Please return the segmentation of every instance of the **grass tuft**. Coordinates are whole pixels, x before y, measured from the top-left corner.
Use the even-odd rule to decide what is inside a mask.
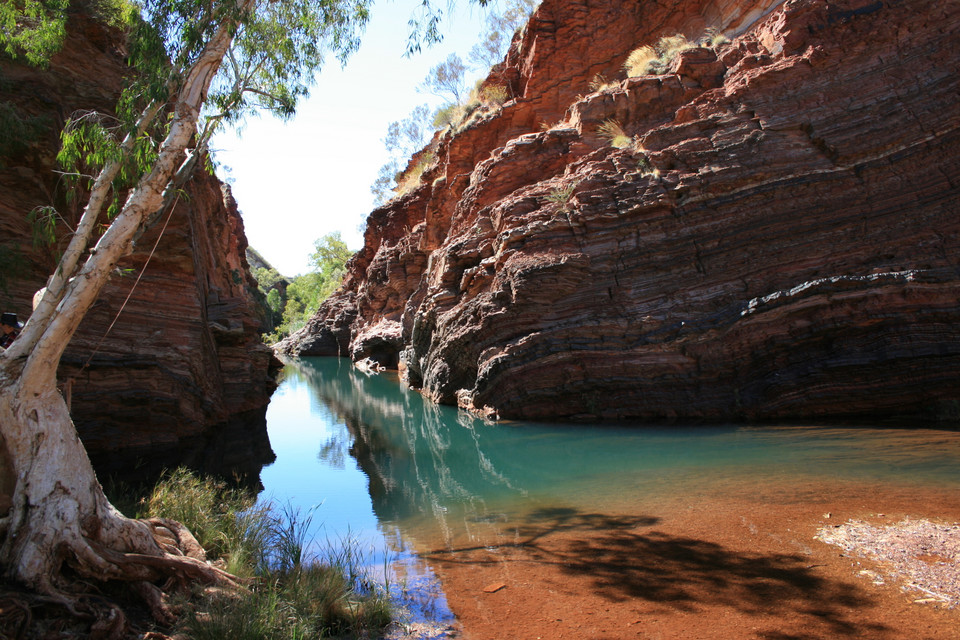
[[[685,50],[697,47],[707,47],[714,48],[730,42],[728,38],[715,28],[708,28],[699,40],[692,41],[682,34],[677,34],[660,38],[655,45],[644,45],[632,51],[624,62],[623,67],[628,77],[636,77],[646,75],[657,75],[666,73],[678,54]]]
[[[309,553],[314,543],[308,536],[313,513],[304,514],[289,506],[283,508],[257,503],[251,493],[227,487],[222,481],[198,477],[183,468],[166,474],[142,503],[141,516],[174,518],[187,525],[212,557],[223,559],[229,572],[249,580],[248,590],[211,590],[196,595],[182,606],[184,612],[174,631],[194,640],[260,640],[266,638],[280,640],[342,636],[358,637],[379,632],[391,622],[393,612],[389,597],[389,584],[381,584],[368,577],[358,542],[349,538],[341,540],[318,558]]]
[[[602,74],[595,74],[588,85],[592,93],[596,93],[618,86],[618,83],[609,81]]]
[[[611,119],[603,122],[598,128],[598,132],[600,136],[608,140],[613,147],[620,149],[629,148],[633,143],[633,139],[625,133],[619,121]]]
[[[628,77],[637,77],[651,73],[653,68],[654,63],[658,63],[658,56],[656,50],[651,45],[645,45],[633,50],[628,56],[623,66]]]
[[[558,205],[561,212],[568,213],[570,210],[570,201],[578,183],[572,183],[565,186],[553,188],[549,194],[542,197],[543,202],[553,203]]]
[[[435,155],[431,152],[426,152],[421,159],[401,175],[397,178],[397,185],[394,190],[398,196],[403,196],[417,188],[421,183],[422,174],[434,165]]]

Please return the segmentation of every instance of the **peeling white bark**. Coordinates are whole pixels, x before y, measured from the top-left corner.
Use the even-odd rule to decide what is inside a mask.
[[[174,102],[173,120],[154,167],[142,179],[74,277],[74,271],[92,236],[94,224],[81,226],[57,272],[50,278],[48,289],[18,340],[0,356],[0,434],[6,447],[9,465],[16,477],[10,512],[0,520],[0,563],[6,576],[47,594],[60,594],[59,580],[64,562],[86,577],[97,579],[150,580],[173,572],[195,579],[230,582],[229,575],[194,557],[179,555],[158,545],[151,525],[126,518],[109,505],[55,383],[60,356],[120,259],[131,252],[134,241],[152,214],[163,205],[163,194],[185,159],[185,151],[195,135],[197,120],[211,82],[231,42],[232,25],[222,23],[188,73]],[[83,219],[96,221],[113,168],[108,166],[98,180]],[[238,7],[243,11],[253,8],[253,0],[239,0]]]

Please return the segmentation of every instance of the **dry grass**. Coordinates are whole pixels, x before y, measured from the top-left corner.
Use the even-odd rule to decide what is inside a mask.
[[[621,149],[629,147],[633,144],[633,139],[627,135],[619,121],[611,119],[603,122],[598,128],[598,132],[600,136],[608,140],[613,147]]]

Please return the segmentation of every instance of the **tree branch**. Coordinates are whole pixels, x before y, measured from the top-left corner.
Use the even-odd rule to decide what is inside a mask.
[[[154,101],[143,111],[134,128],[125,138],[121,145],[121,157],[117,160],[108,162],[97,177],[87,204],[69,244],[56,269],[47,282],[46,290],[19,337],[3,355],[9,359],[19,358],[31,351],[45,331],[66,291],[66,285],[75,272],[80,260],[90,241],[113,181],[121,167],[132,151],[137,139],[149,126],[160,111],[162,104]]]
[[[71,281],[59,270],[51,279],[61,286],[66,282],[66,290],[54,316],[52,303],[42,311],[45,327],[32,330],[29,340],[18,346],[22,336],[11,347],[21,356],[33,347],[21,374],[22,380],[46,378],[48,384],[55,384],[56,370],[63,351],[121,257],[131,253],[134,238],[150,214],[162,209],[166,191],[171,179],[183,164],[182,155],[196,132],[196,124],[206,95],[233,38],[234,22],[224,21],[217,29],[187,73],[175,103],[174,116],[168,133],[162,144],[152,169],[139,182],[76,276]],[[238,15],[242,15],[255,5],[255,0],[238,0]],[[75,262],[85,243],[78,240],[72,257]],[[102,189],[109,181],[98,179]],[[102,203],[103,189],[97,209]],[[55,291],[49,299],[56,297]]]

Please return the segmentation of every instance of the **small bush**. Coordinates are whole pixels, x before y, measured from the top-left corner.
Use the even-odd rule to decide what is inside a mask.
[[[543,196],[543,201],[550,203],[554,203],[558,204],[561,211],[569,213],[570,207],[569,203],[578,183],[573,183],[563,187],[558,187],[551,190],[550,194]]]
[[[236,515],[253,507],[255,498],[242,490],[228,488],[224,482],[198,477],[186,469],[180,468],[163,476],[144,503],[142,516],[147,515],[172,519],[182,523],[188,528],[213,559],[225,556],[231,548],[239,548],[247,532]]]
[[[481,88],[479,95],[479,99],[482,105],[489,108],[497,108],[502,106],[508,99],[508,93],[506,87],[499,85],[489,85]]]
[[[437,129],[442,129],[454,126],[462,120],[464,116],[464,112],[463,105],[452,103],[437,109],[431,124]]]
[[[653,46],[648,45],[644,45],[632,51],[629,55],[623,66],[628,77],[635,77],[650,74],[654,63],[658,62],[658,56]]]
[[[678,34],[661,38],[655,45],[644,45],[631,52],[623,65],[628,77],[636,77],[644,75],[656,75],[666,73],[678,54],[685,50],[697,47],[704,47],[715,48],[729,42],[728,38],[717,29],[712,27],[706,30],[701,38],[696,41],[692,41],[682,34]]]
[[[432,152],[426,152],[420,160],[400,176],[398,177],[395,192],[400,196],[404,195],[412,191],[420,185],[422,176],[424,172],[433,166],[435,157]]]
[[[636,153],[637,161],[637,167],[642,176],[652,175],[659,176],[659,170],[651,163],[649,158],[642,148],[643,147],[635,147],[634,152]]]
[[[598,128],[598,133],[604,138],[608,140],[613,147],[620,149],[627,148],[633,144],[632,138],[625,133],[621,125],[618,121],[610,119],[603,122]]]

